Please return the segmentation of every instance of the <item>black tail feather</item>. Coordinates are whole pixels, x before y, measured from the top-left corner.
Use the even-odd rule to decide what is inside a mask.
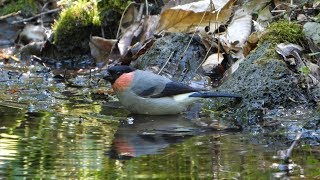
[[[239,95],[235,94],[224,93],[214,92],[196,92],[192,94],[188,97],[196,97],[207,98],[222,97],[235,98],[239,99],[243,98]]]

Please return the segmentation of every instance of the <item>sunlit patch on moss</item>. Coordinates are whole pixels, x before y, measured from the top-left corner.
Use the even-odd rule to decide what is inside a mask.
[[[32,13],[36,11],[37,9],[37,1],[35,0],[9,0],[9,3],[4,5],[4,6],[0,8],[0,15],[4,15],[15,12],[21,11],[22,13],[27,15]]]
[[[299,70],[299,72],[303,73],[306,77],[307,76],[310,74],[310,70],[308,66],[302,66]]]
[[[262,37],[260,43],[265,42],[263,41],[268,41],[273,44],[285,43],[287,42],[294,43],[298,44],[301,39],[302,41],[304,34],[303,36],[302,28],[297,23],[286,21],[282,20],[284,21],[281,21],[275,22],[270,25],[266,31],[266,32]]]
[[[61,12],[59,19],[55,22],[53,26],[54,34],[54,42],[58,47],[60,49],[65,52],[69,52],[77,49],[81,52],[84,48],[84,46],[87,51],[89,49],[88,44],[89,38],[93,31],[99,27],[101,23],[97,6],[97,0],[91,0],[89,1],[85,0],[79,0],[79,1],[72,3],[72,5]]]

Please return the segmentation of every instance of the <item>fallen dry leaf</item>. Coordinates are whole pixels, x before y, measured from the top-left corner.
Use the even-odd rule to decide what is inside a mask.
[[[223,48],[225,52],[229,54],[234,58],[240,59],[244,58],[244,45],[248,38],[251,33],[252,23],[252,17],[246,10],[240,9],[235,12],[235,13],[230,24],[227,29],[226,32],[218,36],[219,37],[219,41]]]
[[[7,60],[10,58],[10,55],[8,55],[0,51],[0,59]]]
[[[151,15],[146,17],[145,16],[144,22],[143,33],[141,39],[140,37],[140,42],[143,42],[149,40],[151,38],[153,38],[154,33],[157,27],[160,17],[157,15]]]
[[[138,8],[138,4],[137,4],[133,2],[131,3],[130,3],[124,11],[122,15],[121,21],[120,24],[117,35],[117,39],[118,38],[120,31],[125,32],[128,27],[135,22],[140,21],[137,19],[139,15]]]
[[[213,53],[215,54],[211,54],[205,61],[202,65],[203,70],[208,73],[208,72],[212,71],[212,69],[221,64],[224,59],[223,54],[221,53]]]
[[[268,27],[270,23],[270,22],[273,18],[273,15],[271,14],[269,6],[264,7],[262,10],[260,10],[258,14],[258,18],[256,20],[255,26],[256,30],[260,31],[264,31],[264,29]]]
[[[242,5],[242,8],[248,11],[250,14],[254,12],[259,12],[265,7],[269,7],[268,5],[270,4],[270,0],[255,0],[253,1],[248,1]]]
[[[118,46],[120,53],[121,56],[125,56],[128,51],[132,43],[133,38],[137,38],[142,32],[143,28],[143,22],[137,22],[131,25],[131,26],[127,28],[126,32],[124,32],[120,40],[119,41]]]
[[[122,18],[120,27],[121,31],[121,35],[120,39],[118,43],[118,47],[121,57],[122,55],[122,60],[127,61],[129,57],[127,54],[130,50],[131,54],[129,55],[134,55],[138,53],[141,48],[145,47],[146,42],[153,37],[156,28],[159,20],[159,16],[155,15],[145,16],[142,15],[143,6],[140,6],[139,11],[136,3],[131,3],[125,11]]]
[[[171,32],[192,32],[196,30],[204,31],[209,25],[210,31],[214,31],[215,27],[219,27],[214,23],[223,23],[229,20],[232,13],[232,7],[235,1],[236,0],[226,0],[224,5],[218,9],[214,10],[211,8],[216,7],[211,5],[211,2],[216,2],[209,0],[200,1],[183,5],[174,7],[166,10],[162,12],[157,30],[158,33],[163,30]]]
[[[252,16],[246,11],[242,9],[238,9],[240,10],[235,11],[234,18],[233,16],[232,20],[227,29],[227,39],[229,43],[234,45],[237,47],[243,47],[244,44],[251,33],[252,23]]]
[[[294,44],[290,43],[290,44],[281,43],[277,45],[276,49],[277,53],[281,55],[284,59],[286,62],[286,59],[290,56],[292,56],[296,58],[297,60],[302,61],[300,56],[299,55],[303,49],[302,47],[296,44]],[[298,56],[300,57],[297,57]]]
[[[14,54],[12,52],[4,50],[2,50],[4,51],[0,50],[0,60],[9,61],[7,60],[11,59],[17,62],[20,62],[20,60],[16,57],[13,55],[10,54]]]
[[[89,44],[92,57],[96,60],[96,64],[99,66],[103,66],[103,65],[106,61],[107,58],[110,54],[114,47],[117,42],[117,40],[113,39],[105,39],[100,37],[94,36],[93,35],[90,39]]]

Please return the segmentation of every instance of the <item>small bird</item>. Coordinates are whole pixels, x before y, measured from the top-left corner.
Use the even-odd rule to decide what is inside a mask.
[[[128,110],[135,114],[158,115],[178,114],[184,111],[194,102],[203,98],[225,97],[234,98],[242,98],[239,95],[204,91],[200,89],[197,89],[179,82],[173,81],[163,76],[146,71],[138,70],[128,66],[118,65],[120,66],[114,66],[108,69],[103,78],[111,83],[113,89],[122,105]]]

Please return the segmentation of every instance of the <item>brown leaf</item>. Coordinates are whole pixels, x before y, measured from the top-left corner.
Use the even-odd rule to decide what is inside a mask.
[[[144,54],[145,54],[146,51],[151,48],[151,47],[155,41],[155,39],[149,39],[149,40],[145,42],[141,47],[140,45],[140,49],[135,53],[134,54],[132,58],[135,59],[136,59],[140,56]]]
[[[0,51],[0,59],[7,60],[10,58],[10,55],[8,55]]]
[[[6,52],[4,52],[0,50],[0,60],[9,61],[7,60],[11,59],[17,62],[20,62],[20,60],[16,57],[14,55],[10,55],[13,53],[9,53],[5,51]]]
[[[149,15],[151,16],[147,16],[144,21],[144,25],[143,34],[141,38],[140,37],[140,42],[143,42],[148,40],[153,37],[155,31],[159,21],[160,17],[157,15]]]
[[[122,31],[126,31],[124,30],[129,27],[129,26],[135,22],[136,22],[136,17],[137,19],[138,13],[137,4],[135,3],[131,3],[125,10],[122,17],[121,21],[121,25],[120,26]]]
[[[211,11],[210,0],[203,0],[193,3],[187,4],[182,6],[178,6],[168,9],[161,13],[161,15],[158,28],[157,27],[157,32],[164,30],[172,32],[192,32],[196,30],[204,31],[207,26],[210,26],[210,30],[213,31],[217,25],[214,23],[223,23],[229,20],[232,12],[232,6],[236,0],[230,0],[222,7],[217,10]]]
[[[132,43],[133,38],[137,38],[142,32],[143,28],[143,23],[139,22],[135,22],[137,23],[132,24],[124,33],[119,41],[118,46],[120,53],[121,56],[123,56],[127,54],[129,47],[130,49],[131,44],[135,44],[135,42]]]
[[[298,61],[302,61],[300,56],[299,55],[303,49],[302,47],[296,44],[291,44],[293,43],[287,44],[281,43],[277,45],[276,50],[284,59],[285,60],[290,56],[291,56],[295,57]]]
[[[202,65],[203,70],[208,73],[209,72],[214,68],[222,63],[222,62],[224,58],[222,54],[223,53],[215,53],[211,55],[205,60],[205,61]]]
[[[233,18],[227,29],[227,39],[230,44],[235,44],[235,46],[239,47],[243,47],[244,44],[249,36],[251,32],[252,24],[252,16],[246,11],[242,9],[238,9],[240,10],[235,11]],[[236,41],[236,45],[235,43]]]
[[[94,36],[93,35],[90,39],[89,44],[92,57],[94,57],[96,61],[97,66],[98,65],[102,63],[106,62],[107,57],[109,56],[112,50],[117,42],[117,40],[113,39],[105,39],[100,37]]]

